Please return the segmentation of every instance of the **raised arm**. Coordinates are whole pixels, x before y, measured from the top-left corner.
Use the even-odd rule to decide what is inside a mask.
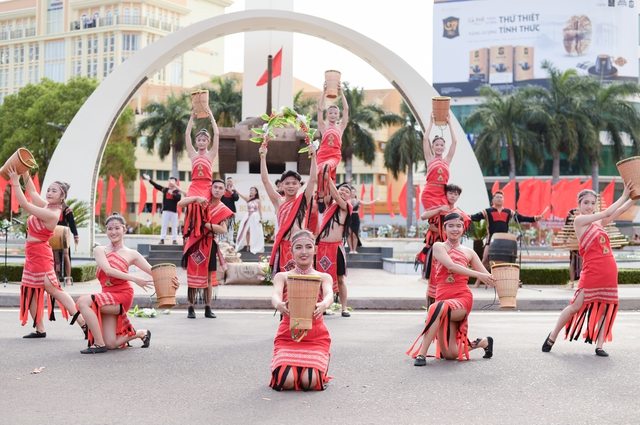
[[[636,201],[632,199],[629,199],[619,208],[610,216],[606,218],[602,219],[601,223],[604,227],[605,226],[612,222],[616,219],[623,213],[636,203]]]
[[[8,169],[8,173],[11,181],[12,189],[20,206],[27,212],[32,215],[34,215],[39,218],[44,222],[46,228],[53,231],[59,220],[59,210],[51,210],[34,205],[27,201],[26,197],[21,188],[19,182],[20,176],[13,167]]]
[[[309,151],[308,151],[311,156],[310,178],[305,191],[305,197],[308,205],[315,191],[315,185],[317,177],[317,168],[316,153],[316,149],[312,143],[309,146]]]
[[[341,96],[341,99],[343,107],[342,114],[342,118],[339,124],[339,127],[341,131],[341,133],[344,133],[349,121],[349,106],[343,91],[341,83],[339,83],[338,86],[338,90]]]
[[[452,142],[448,152],[445,158],[445,161],[450,164],[451,164],[452,161],[456,150],[457,144],[457,140],[455,132],[451,125],[450,119],[451,115],[451,113],[448,114],[446,121],[449,128]]]
[[[379,202],[379,198],[377,198],[375,199],[370,201],[366,201],[360,200],[360,204],[364,206],[369,206],[376,203],[377,202]]]
[[[250,201],[249,200],[249,197],[242,194],[236,189],[236,194],[246,202]]]
[[[211,159],[212,163],[218,153],[219,147],[219,130],[214,116],[211,110],[207,108],[212,127],[213,134],[212,137],[213,144],[211,150],[207,151],[207,156]]]
[[[323,91],[319,100],[318,103],[317,119],[318,125],[318,129],[322,134],[324,131],[325,126],[324,117],[324,106],[326,94],[326,82],[325,82],[323,87]]]
[[[191,135],[192,133],[193,122],[195,117],[195,109],[191,115],[186,129],[185,136],[185,142],[188,154],[192,161],[197,155],[197,150],[194,148]]]
[[[37,191],[28,171],[24,173],[23,172],[22,176],[27,192],[35,205],[42,208],[46,207],[48,203],[46,201]]]
[[[260,154],[260,165],[261,179],[267,193],[276,211],[279,207],[282,199],[275,189],[273,185],[269,180],[268,170],[266,163],[266,158],[268,151],[266,146],[262,145],[259,150]]]
[[[329,179],[329,192],[334,201],[336,202],[339,208],[343,210],[348,211],[347,201],[343,200],[341,196],[332,179]]]
[[[578,236],[580,237],[588,225],[599,220],[603,220],[612,216],[625,202],[629,197],[633,184],[629,182],[625,184],[623,192],[620,198],[605,210],[598,213],[590,214],[582,214],[577,216],[574,220],[574,227]]]
[[[431,149],[431,145],[429,137],[433,126],[435,117],[433,112],[430,117],[430,121],[424,134],[423,141],[423,145],[424,157],[427,164],[434,157],[433,153]]]

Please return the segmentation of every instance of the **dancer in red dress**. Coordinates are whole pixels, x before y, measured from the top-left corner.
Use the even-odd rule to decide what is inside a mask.
[[[337,105],[333,105],[329,106],[326,111],[326,121],[323,119],[324,115],[324,105],[326,94],[326,82],[321,97],[318,103],[318,128],[322,136],[321,144],[317,154],[318,186],[318,212],[322,214],[332,199],[327,184],[329,178],[336,182],[336,171],[342,157],[341,148],[342,142],[341,138],[348,124],[349,118],[349,107],[343,92],[341,83],[338,83],[338,90],[341,96],[343,109],[342,114],[342,119],[338,122],[340,118],[340,111]]]
[[[275,274],[272,300],[272,305],[283,315],[274,342],[274,352],[271,365],[272,378],[269,386],[277,391],[288,390],[324,390],[329,379],[327,375],[329,364],[331,339],[323,320],[323,313],[331,306],[333,298],[332,286],[334,281],[329,274],[317,272],[313,267],[313,260],[315,252],[315,236],[309,230],[303,230],[294,234],[291,239],[294,262],[294,267],[290,272]],[[287,293],[287,275],[314,275],[322,277],[321,284],[311,329],[307,333],[301,341],[293,340],[290,328],[290,320]]]
[[[438,283],[435,303],[429,307],[425,328],[406,354],[415,357],[415,366],[426,366],[426,355],[431,342],[437,337],[436,357],[441,357],[448,359],[469,360],[469,349],[484,348],[486,358],[492,357],[493,341],[492,337],[480,338],[470,343],[467,336],[468,328],[468,317],[473,305],[473,297],[468,285],[468,277],[475,277],[490,286],[495,286],[494,279],[485,269],[476,253],[471,249],[460,245],[460,239],[463,235],[464,221],[462,215],[455,213],[451,213],[444,217],[444,226],[447,238],[446,242],[439,242],[434,245],[434,258],[435,278]]]
[[[259,150],[261,164],[261,179],[267,193],[275,209],[278,230],[275,239],[270,258],[270,265],[273,273],[288,271],[293,267],[294,263],[291,251],[290,236],[305,228],[308,207],[315,189],[315,181],[317,172],[315,147],[311,144],[308,151],[311,155],[310,179],[304,192],[297,194],[301,187],[301,177],[296,171],[285,171],[281,177],[283,189],[285,193],[283,198],[270,183],[266,160],[268,151],[266,146],[262,145]]]
[[[610,223],[636,203],[628,197],[632,188],[632,183],[627,183],[621,197],[604,211],[596,213],[597,195],[593,190],[584,190],[579,193],[578,200],[580,214],[574,218],[574,229],[579,242],[579,254],[584,259],[578,287],[570,304],[561,313],[553,330],[546,339],[542,347],[542,352],[549,352],[553,346],[561,329],[565,326],[565,339],[577,340],[585,325],[584,340],[588,343],[596,342],[595,355],[607,358],[608,354],[603,348],[603,344],[612,340],[612,329],[618,309],[618,280],[617,265],[612,253],[610,241],[604,226]]]
[[[128,318],[127,314],[133,302],[134,292],[130,282],[134,283],[146,290],[153,288],[153,283],[142,277],[129,274],[129,266],[134,265],[151,276],[151,266],[138,251],[127,248],[123,243],[123,237],[126,232],[126,221],[120,214],[115,213],[106,219],[106,234],[110,241],[110,246],[102,246],[94,248],[94,256],[98,265],[96,276],[100,282],[102,289],[100,293],[81,296],[77,302],[78,310],[82,313],[89,327],[88,337],[89,347],[81,351],[82,354],[90,354],[103,353],[110,349],[115,349],[136,338],[140,338],[143,343],[142,348],[148,348],[151,340],[151,331],[147,330],[136,331]],[[179,287],[178,277],[174,277],[173,282],[175,289]]]
[[[446,121],[449,128],[452,142],[447,155],[443,156],[446,147],[445,140],[439,136],[435,136],[432,142],[428,143],[431,130],[436,117],[432,114],[428,127],[424,134],[423,143],[424,156],[427,167],[426,185],[421,194],[421,201],[425,210],[429,210],[448,205],[446,197],[445,187],[449,179],[449,167],[453,159],[456,150],[457,142],[455,133],[451,126],[449,115]]]
[[[189,157],[192,162],[191,182],[186,197],[203,197],[210,201],[211,197],[212,165],[214,160],[218,153],[219,143],[219,131],[214,117],[210,109],[207,108],[213,131],[213,142],[211,150],[207,150],[208,146],[211,141],[211,137],[206,129],[200,130],[196,136],[196,142],[197,150],[194,148],[191,137],[191,133],[195,116],[196,118],[195,110],[193,111],[186,129],[185,141]],[[183,237],[188,237],[192,235],[198,237],[202,235],[204,228],[203,211],[201,207],[198,203],[191,203],[187,208],[184,223]]]
[[[62,216],[63,204],[70,186],[66,183],[57,181],[48,186],[45,199],[36,191],[35,186],[28,173],[24,173],[22,177],[27,191],[33,203],[29,202],[21,188],[19,182],[20,176],[14,168],[8,168],[8,172],[13,190],[20,205],[27,213],[31,214],[27,221],[27,237],[25,245],[25,263],[21,281],[20,306],[20,319],[23,326],[27,323],[30,313],[33,320],[34,331],[23,338],[46,338],[46,333],[43,322],[44,316],[44,300],[45,292],[51,296],[48,302],[48,314],[50,322],[55,320],[54,311],[54,300],[60,304],[61,313],[64,318],[68,318],[70,312],[73,316],[77,312],[72,297],[60,288],[54,266],[54,259],[52,249],[48,242],[54,234],[55,227]],[[84,318],[78,317],[78,324],[86,331]]]

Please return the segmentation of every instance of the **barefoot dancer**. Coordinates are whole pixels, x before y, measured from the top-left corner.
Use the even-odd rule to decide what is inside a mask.
[[[266,146],[262,145],[259,150],[261,157],[261,179],[268,195],[275,208],[278,231],[276,235],[269,263],[274,274],[280,271],[287,271],[294,267],[294,263],[291,251],[290,236],[304,228],[307,208],[314,192],[317,171],[316,162],[316,150],[311,144],[309,150],[311,157],[310,179],[304,192],[298,195],[301,185],[301,177],[296,171],[286,171],[281,177],[283,189],[285,193],[284,198],[275,190],[269,178],[266,160],[268,150]]]
[[[438,282],[436,300],[429,308],[425,327],[421,334],[406,354],[415,356],[415,366],[426,366],[426,354],[431,343],[437,336],[437,343],[436,356],[451,360],[457,358],[461,361],[469,358],[469,350],[480,347],[485,350],[484,358],[492,358],[493,350],[493,339],[489,337],[477,339],[473,342],[469,342],[467,335],[468,327],[467,319],[473,305],[473,296],[468,286],[468,277],[475,277],[490,286],[495,286],[494,278],[487,272],[476,253],[471,249],[460,245],[460,239],[463,235],[464,223],[463,217],[456,213],[450,213],[444,217],[444,228],[447,238],[446,242],[438,242],[433,246],[435,262],[434,260],[435,278]],[[418,350],[413,351],[418,343]]]
[[[144,278],[129,274],[129,268],[132,264],[151,276],[151,266],[138,251],[127,248],[123,244],[123,237],[126,232],[126,221],[120,214],[115,213],[106,219],[106,233],[110,242],[110,246],[102,246],[94,248],[94,256],[98,265],[98,269],[96,275],[102,287],[102,292],[80,297],[77,302],[78,309],[85,318],[89,328],[88,336],[89,347],[81,351],[82,354],[104,353],[109,349],[115,349],[138,337],[143,341],[142,348],[148,348],[150,344],[151,334],[150,330],[135,330],[128,318],[127,314],[133,302],[134,292],[130,282],[133,282],[144,289],[153,288],[153,283]],[[175,288],[179,287],[178,277],[174,277],[172,282]]]
[[[330,194],[334,201],[327,209],[324,215],[317,241],[316,269],[331,275],[333,280],[333,293],[338,293],[341,305],[343,317],[351,317],[347,307],[347,288],[344,279],[347,273],[346,262],[346,255],[343,243],[348,228],[352,210],[349,200],[351,196],[350,186],[345,182],[336,188],[332,180],[328,182]]]
[[[277,273],[274,278],[272,305],[283,315],[274,342],[274,351],[271,366],[272,378],[269,386],[277,391],[288,390],[324,390],[329,379],[327,373],[329,364],[331,339],[323,320],[323,314],[331,305],[333,299],[331,275],[314,270],[313,261],[315,250],[314,235],[306,229],[294,234],[291,239],[291,245],[293,261],[293,267],[291,271],[286,273]],[[313,275],[322,277],[321,284],[311,329],[307,333],[301,341],[297,342],[292,339],[287,292],[287,275]]]
[[[622,196],[604,211],[596,213],[597,194],[591,190],[582,190],[578,196],[580,214],[574,218],[574,229],[579,242],[579,254],[584,259],[578,287],[570,304],[561,313],[553,330],[548,336],[542,347],[542,352],[550,352],[561,329],[565,326],[565,339],[577,340],[585,323],[587,327],[583,336],[588,343],[596,342],[595,354],[606,358],[608,354],[603,348],[603,344],[612,340],[612,329],[618,309],[618,280],[617,265],[612,253],[610,241],[604,226],[612,222],[636,203],[631,199],[627,200],[633,185],[629,183],[625,185]]]
[[[20,319],[23,326],[27,323],[29,314],[31,315],[35,332],[25,335],[24,338],[46,338],[46,333],[43,322],[44,316],[44,296],[45,292],[51,296],[48,302],[48,314],[50,322],[55,320],[54,311],[54,299],[59,302],[62,315],[65,319],[77,312],[73,299],[60,288],[55,270],[52,247],[47,243],[54,234],[55,227],[62,216],[62,210],[69,188],[67,183],[56,181],[49,186],[46,193],[46,200],[38,194],[28,172],[23,174],[22,178],[28,193],[33,203],[28,202],[19,182],[20,176],[12,166],[7,171],[10,178],[12,187],[20,206],[30,215],[27,221],[27,237],[25,245],[25,263],[21,281],[20,306]],[[84,318],[80,317],[77,322],[86,331]]]
[[[338,122],[340,115],[340,111],[337,105],[333,105],[329,106],[326,111],[326,121],[323,119],[324,115],[324,105],[326,94],[326,82],[321,97],[318,103],[318,128],[322,135],[322,141],[317,155],[318,183],[318,195],[317,200],[319,213],[324,213],[326,206],[331,200],[328,190],[327,182],[330,177],[335,183],[336,179],[336,171],[342,157],[341,149],[342,143],[341,138],[348,124],[349,116],[349,107],[343,92],[340,81],[338,87],[343,106],[342,119]]]

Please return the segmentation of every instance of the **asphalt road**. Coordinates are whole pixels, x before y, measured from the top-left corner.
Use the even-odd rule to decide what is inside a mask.
[[[269,388],[272,342],[279,320],[268,311],[219,311],[217,319],[204,319],[200,309],[196,320],[188,320],[184,310],[153,319],[131,319],[136,327],[153,329],[151,347],[141,351],[139,339],[129,348],[98,355],[81,355],[78,351],[85,347],[80,329],[60,321],[47,324],[48,338],[39,340],[21,339],[31,328],[20,326],[16,309],[0,309],[0,424],[147,424],[151,423],[210,424],[384,424],[466,423],[495,424],[621,424],[638,423],[640,372],[638,365],[640,312],[620,312],[614,328],[614,341],[606,345],[610,358],[595,357],[593,345],[560,340],[549,355],[539,350],[557,317],[558,312],[472,312],[469,337],[491,335],[495,338],[494,357],[486,361],[480,351],[473,351],[469,362],[428,359],[427,367],[417,368],[405,353],[422,328],[424,314],[416,312],[355,312],[350,319],[334,316],[326,318],[332,341],[330,373],[333,378],[325,392],[276,392]],[[39,374],[30,373],[44,367]]]

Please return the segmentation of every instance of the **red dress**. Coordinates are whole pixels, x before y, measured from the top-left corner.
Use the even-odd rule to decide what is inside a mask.
[[[42,320],[44,313],[44,284],[46,275],[52,285],[61,290],[54,267],[53,251],[48,242],[55,232],[46,228],[42,220],[32,214],[27,221],[28,235],[41,241],[25,241],[25,262],[21,282],[20,309],[20,319],[23,326],[27,323],[29,315],[29,307],[34,297],[36,301],[36,314],[34,318],[34,326]],[[55,320],[52,298],[47,304],[49,320]],[[65,319],[69,317],[67,310],[60,304],[61,313]]]
[[[581,292],[584,292],[584,299],[582,307],[579,312],[571,317],[565,327],[565,339],[574,340],[578,339],[585,323],[586,329],[583,335],[585,342],[592,343],[597,340],[600,332],[604,332],[604,342],[612,341],[612,328],[618,309],[618,280],[617,265],[612,253],[609,237],[602,226],[592,222],[579,241],[579,254],[583,259],[583,268],[580,276],[578,288],[571,303],[573,303]],[[604,326],[599,326],[600,319],[604,315]]]
[[[333,125],[327,125],[322,135],[322,139],[320,147],[317,153],[317,167],[319,175],[318,178],[318,182],[322,182],[321,177],[324,167],[326,164],[328,169],[330,178],[336,182],[336,171],[341,159],[341,134],[338,128]]]
[[[212,171],[212,162],[206,155],[198,154],[192,162],[191,184],[188,190],[187,197],[201,196],[211,201]],[[183,235],[188,238],[189,236],[200,237],[204,234],[203,227],[206,222],[206,213],[199,204],[194,202],[188,205],[184,221],[184,226]]]
[[[446,197],[445,187],[449,180],[449,164],[443,159],[439,157],[435,157],[428,165],[426,180],[426,184],[421,195],[421,201],[425,210],[433,209],[448,204]]]
[[[271,364],[272,378],[269,386],[275,390],[281,391],[288,373],[294,373],[294,390],[301,390],[301,376],[310,369],[315,376],[317,384],[314,390],[324,390],[325,385],[330,379],[327,375],[329,366],[331,339],[328,331],[324,323],[323,316],[317,319],[314,317],[311,328],[299,343],[293,340],[290,328],[290,319],[289,315],[283,315],[278,328],[277,334],[274,340],[274,352]],[[283,292],[283,301],[288,301],[286,283]],[[323,301],[322,288],[320,288],[318,302]]]
[[[473,306],[473,295],[468,286],[468,276],[451,273],[439,262],[434,259],[434,280],[437,284],[436,301],[430,308],[424,329],[407,353],[413,357],[417,355],[422,345],[422,337],[433,325],[442,328],[447,334],[449,327],[449,313],[454,310],[465,309],[468,313],[463,320],[459,322],[456,339],[460,361],[469,359],[468,318]],[[453,262],[464,267],[469,267],[469,262],[464,253],[454,247],[448,253]],[[442,309],[443,311],[439,323],[435,323],[435,318]],[[438,343],[435,357],[439,357],[440,351]],[[443,343],[447,349],[449,341],[447,337]],[[414,348],[420,343],[415,351]]]

